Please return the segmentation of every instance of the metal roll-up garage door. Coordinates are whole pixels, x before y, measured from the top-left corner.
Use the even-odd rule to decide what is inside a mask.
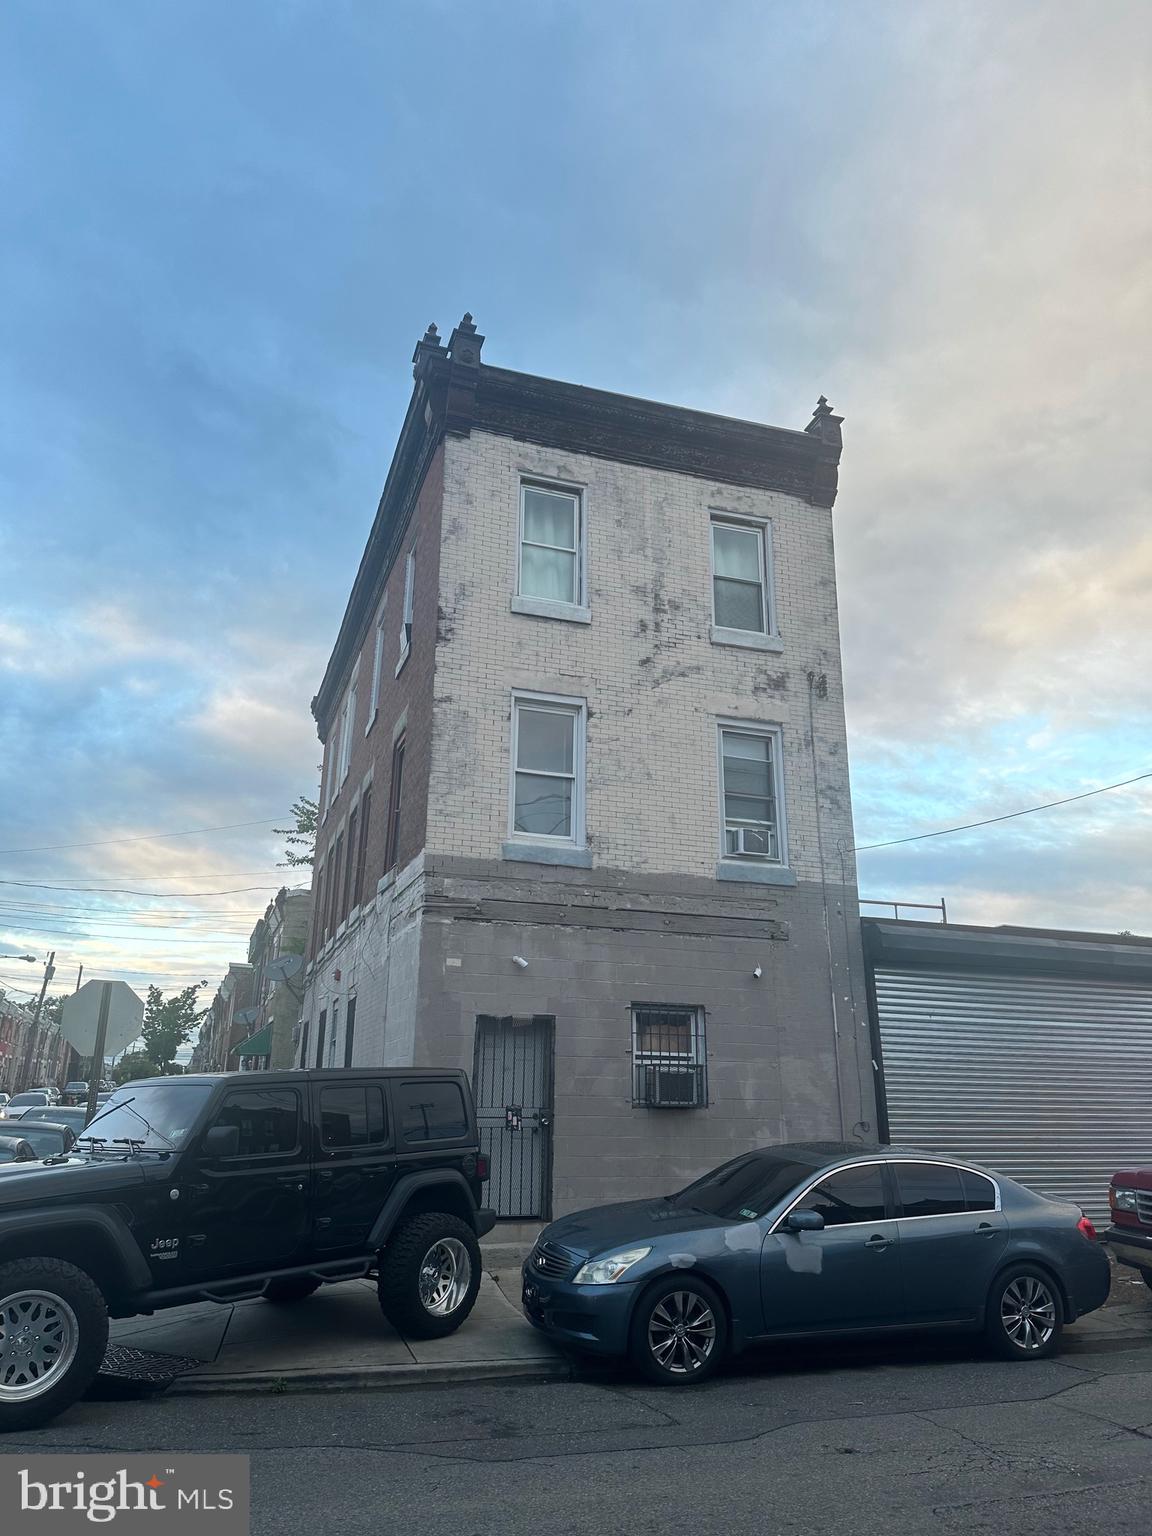
[[[878,966],[874,972],[890,1141],[970,1157],[1041,1192],[1077,1201],[1095,1221],[1107,1217],[1107,1183],[1116,1168],[1152,1163],[1152,986],[1081,979]]]

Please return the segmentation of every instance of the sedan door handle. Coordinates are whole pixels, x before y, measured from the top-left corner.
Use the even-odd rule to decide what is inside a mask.
[[[975,1234],[985,1237],[991,1237],[996,1234],[997,1228],[990,1223],[982,1222],[975,1229]]]
[[[881,1234],[875,1234],[866,1241],[865,1246],[874,1251],[882,1251],[890,1245],[890,1239]]]

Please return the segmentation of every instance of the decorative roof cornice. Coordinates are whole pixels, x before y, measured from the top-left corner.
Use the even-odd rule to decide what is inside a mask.
[[[618,394],[490,366],[481,362],[484,340],[466,313],[444,347],[435,324],[430,325],[413,353],[414,387],[384,488],[325,675],[311,708],[324,739],[346,678],[395,559],[432,458],[446,435],[467,436],[474,429],[580,453],[716,481],[778,491],[830,509],[836,497],[842,420],[821,396],[810,424],[802,431],[779,428]]]

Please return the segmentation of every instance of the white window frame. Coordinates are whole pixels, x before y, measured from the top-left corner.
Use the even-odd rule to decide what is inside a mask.
[[[713,643],[774,650],[782,649],[778,630],[774,586],[774,559],[772,522],[767,518],[743,517],[712,511],[709,522],[709,571],[712,620],[710,635]],[[728,527],[757,535],[759,541],[760,577],[765,628],[761,631],[739,629],[721,625],[717,622],[715,598],[716,592],[715,530],[719,527]]]
[[[587,705],[585,699],[519,690],[513,690],[511,707],[511,744],[508,795],[508,817],[509,839],[520,844],[581,849],[585,848],[585,778]],[[518,754],[519,715],[521,708],[536,708],[569,714],[575,718],[573,757],[572,831],[570,836],[564,836],[517,831],[515,827],[516,786]]]
[[[380,689],[386,640],[386,618],[387,602],[385,597],[378,610],[375,624],[374,637],[372,686],[367,720],[364,731],[365,736],[370,732],[379,714]]]
[[[414,605],[414,591],[416,548],[414,544],[406,556],[400,639],[400,652],[395,671],[397,676],[410,656]]]
[[[523,476],[519,481],[516,559],[516,590],[511,603],[512,611],[541,617],[588,623],[591,619],[587,596],[587,516],[586,489],[582,486],[531,476]],[[529,490],[570,498],[576,502],[575,565],[575,594],[573,602],[525,594],[522,589],[523,573],[523,552],[525,540],[525,493]]]
[[[324,787],[322,821],[326,820],[335,797],[335,780],[340,748],[340,727],[338,722],[336,729],[330,733],[326,746],[328,753]]]
[[[631,1003],[633,1066],[666,1066],[673,1068],[678,1065],[695,1067],[705,1065],[707,1058],[705,1009],[697,1005]],[[663,1052],[641,1049],[639,1042],[639,1014],[649,1012],[675,1012],[689,1015],[690,1045],[686,1052]]]
[[[781,725],[732,719],[719,719],[717,723],[716,743],[717,759],[719,819],[719,849],[721,862],[759,867],[788,868],[788,846],[783,764],[783,730]],[[727,849],[726,793],[724,767],[724,737],[726,733],[738,734],[770,740],[773,790],[775,803],[777,856],[729,853]]]
[[[357,662],[352,674],[341,715],[340,746],[340,755],[337,794],[346,781],[349,773],[351,761],[351,747],[354,731],[358,697],[359,660]]]

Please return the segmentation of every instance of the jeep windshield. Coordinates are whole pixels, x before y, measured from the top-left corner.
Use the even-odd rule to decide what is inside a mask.
[[[127,1085],[117,1091],[80,1135],[80,1146],[86,1146],[85,1137],[90,1135],[111,1147],[114,1143],[133,1142],[158,1151],[180,1150],[195,1125],[212,1091],[212,1085],[202,1083],[149,1085],[146,1081]]]

